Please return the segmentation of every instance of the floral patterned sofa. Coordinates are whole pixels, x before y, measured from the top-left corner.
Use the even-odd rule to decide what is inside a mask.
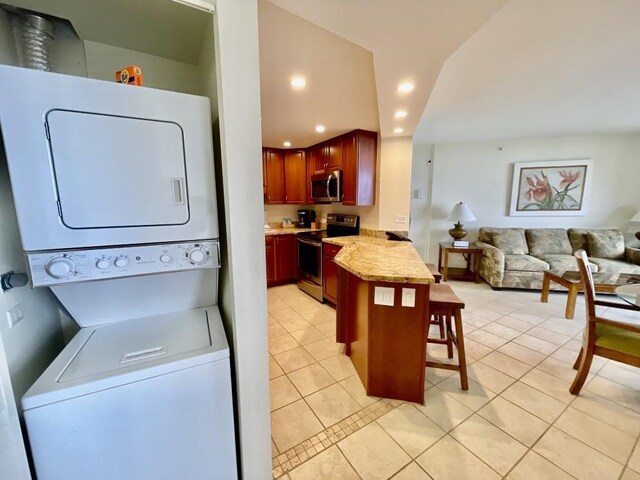
[[[541,289],[544,272],[548,270],[560,275],[567,271],[577,271],[577,263],[572,253],[582,248],[587,251],[593,272],[640,274],[640,242],[634,239],[625,243],[624,235],[618,230],[568,229],[547,229],[499,228],[481,227],[478,239],[474,245],[483,250],[480,266],[480,276],[494,288]]]

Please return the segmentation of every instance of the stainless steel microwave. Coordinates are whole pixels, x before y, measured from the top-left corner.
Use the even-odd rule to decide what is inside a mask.
[[[312,200],[316,203],[323,203],[340,202],[342,199],[342,175],[340,170],[336,170],[331,172],[322,174],[316,174],[311,177],[311,182]]]

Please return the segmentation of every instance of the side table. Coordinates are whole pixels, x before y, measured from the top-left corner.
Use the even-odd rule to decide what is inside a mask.
[[[482,249],[470,247],[454,247],[451,242],[440,242],[439,247],[438,269],[443,275],[442,280],[446,282],[449,279],[473,281],[480,284],[480,276],[479,274]],[[466,260],[466,268],[449,267],[449,254],[462,254]]]

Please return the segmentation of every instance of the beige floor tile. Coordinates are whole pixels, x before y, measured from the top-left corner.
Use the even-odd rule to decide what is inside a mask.
[[[567,342],[572,337],[572,333],[568,335],[549,330],[539,325],[527,331],[527,334],[546,341],[555,345],[559,346]]]
[[[468,375],[469,377],[490,390],[496,393],[500,393],[517,380],[507,375],[488,365],[481,362],[477,362],[468,367]]]
[[[334,384],[304,398],[326,428],[340,421],[361,409],[361,406],[338,384]]]
[[[489,320],[493,321],[505,315],[503,313],[492,310],[485,307],[481,307],[473,309],[473,313],[476,315]]]
[[[482,344],[488,347],[495,349],[499,347],[508,342],[508,340],[504,338],[484,330],[484,327],[474,331],[465,336],[465,338],[469,338]]]
[[[283,323],[289,321],[294,322],[301,319],[304,320],[295,310],[288,306],[277,310],[272,310],[272,313],[271,313],[278,322]]]
[[[640,472],[640,444],[637,444],[629,460],[628,465],[631,468],[637,472]]]
[[[290,333],[302,329],[308,328],[312,325],[299,315],[295,315],[297,316],[285,319],[279,319],[280,324]]]
[[[596,375],[590,382],[583,387],[584,390],[590,391],[631,409],[637,412],[640,412],[640,396],[637,390],[633,389],[607,379],[598,375]]]
[[[270,338],[282,335],[288,333],[286,329],[284,329],[277,321],[268,325],[268,337]]]
[[[549,426],[549,424],[523,409],[501,397],[497,397],[478,411],[478,414],[522,443],[529,447],[533,445]]]
[[[528,372],[532,367],[529,365],[513,358],[501,352],[496,350],[481,359],[481,363],[486,364],[503,373],[515,379],[519,378]]]
[[[552,357],[548,357],[536,367],[536,368],[556,377],[570,384],[572,383],[576,375],[577,371],[572,369],[572,363],[571,365],[556,359]]]
[[[521,382],[516,382],[501,394],[501,396],[545,421],[549,423],[555,421],[566,407],[567,405]]]
[[[425,405],[416,404],[415,406],[441,428],[447,432],[454,428],[467,418],[473,414],[473,410],[469,408],[438,388],[430,388],[425,394]]]
[[[426,368],[425,375],[425,381],[432,385],[436,385],[449,378],[455,375],[458,377],[458,375],[455,371],[433,368]]]
[[[335,379],[325,371],[319,363],[314,363],[298,370],[292,372],[288,374],[288,377],[302,396],[307,396],[332,384],[335,383]]]
[[[555,465],[533,451],[529,451],[525,456],[507,476],[507,480],[571,480],[575,478],[565,472]]]
[[[522,332],[520,331],[501,324],[496,321],[483,327],[482,326],[482,330],[489,332],[493,334],[501,337],[507,340],[510,340],[520,335]]]
[[[495,323],[505,326],[523,333],[532,328],[532,325],[529,323],[509,315],[507,315],[495,321]]]
[[[340,353],[340,345],[333,341],[328,339],[324,339],[322,340],[305,345],[304,348],[318,361],[320,361]]]
[[[504,345],[497,350],[498,351],[531,366],[535,366],[546,358],[546,355],[519,344],[512,341]]]
[[[357,373],[351,361],[350,357],[340,354],[326,359],[319,362],[338,382]]]
[[[293,403],[271,413],[271,419],[272,437],[279,451],[283,452],[311,437],[321,432],[324,428],[313,413],[304,400],[299,400]]]
[[[640,473],[638,473],[628,468],[624,471],[624,472],[620,479],[621,480],[640,480]]]
[[[521,345],[546,355],[550,354],[558,348],[558,345],[554,344],[542,339],[529,335],[526,333],[514,339],[513,342]]]
[[[499,473],[504,476],[528,450],[525,446],[483,418],[478,415],[473,415],[450,433],[451,436]]]
[[[269,339],[269,352],[274,355],[296,348],[300,346],[296,340],[288,334],[275,337]]]
[[[294,386],[286,376],[281,376],[270,381],[270,398],[271,412],[302,398]]]
[[[336,333],[336,324],[335,320],[316,325],[316,327],[323,335],[328,336],[334,336]]]
[[[538,325],[550,331],[571,337],[584,329],[585,324],[583,320],[570,319],[570,320],[563,317],[551,317]]]
[[[634,446],[636,438],[628,435],[576,409],[569,407],[559,418],[554,424],[554,426],[610,457],[620,463],[625,463],[631,452]]]
[[[577,358],[576,353],[572,350],[568,349],[565,347],[561,347],[550,355],[550,359],[551,358],[561,361],[568,364],[572,366],[575,362]],[[594,361],[598,358],[594,357]],[[592,364],[593,367],[593,361]]]
[[[335,312],[329,312],[325,310],[321,310],[308,314],[303,314],[303,318],[313,325],[317,325],[325,323],[329,321],[335,321],[336,317]]]
[[[288,373],[293,371],[315,363],[314,357],[313,359],[304,348],[300,347],[275,355],[274,358],[285,372]]]
[[[622,465],[556,428],[552,426],[534,447],[535,451],[567,472],[581,480],[611,480],[618,479],[623,469]]]
[[[497,480],[501,478],[498,474],[459,443],[451,437],[447,435],[415,460],[434,480]]]
[[[290,476],[292,480],[334,480],[338,479],[353,480],[357,480],[360,478],[345,458],[336,445],[334,445],[320,453],[301,465],[291,471]]]
[[[414,461],[408,465],[392,478],[392,480],[431,480],[431,477],[422,470]]]
[[[456,375],[440,383],[438,387],[469,408],[475,411],[490,401],[496,394],[473,380],[469,379],[469,389],[466,391],[461,390],[458,376]]]
[[[510,316],[526,322],[532,325],[536,325],[540,323],[550,316],[538,311],[532,311],[525,308],[518,311],[512,312],[508,315]]]
[[[272,438],[271,442],[272,456],[272,458],[278,455],[279,453],[279,452]]]
[[[520,381],[565,403],[569,403],[575,399],[575,396],[569,393],[570,383],[564,381],[537,368],[535,368],[522,377]]]
[[[299,344],[304,345],[318,341],[324,339],[325,335],[316,328],[310,326],[310,327],[291,332],[291,336],[297,340]]]
[[[640,436],[640,414],[618,404],[593,393],[584,388],[571,405],[573,407],[593,417],[598,419],[619,430],[634,437]]]
[[[419,455],[445,435],[444,431],[411,404],[404,404],[379,418],[377,421],[394,440],[413,458]]]
[[[482,359],[493,351],[491,348],[484,345],[466,337],[466,334],[464,339],[465,345],[465,351],[468,358],[478,359]]]
[[[636,390],[640,392],[640,369],[631,370],[619,363],[611,361],[606,364],[597,374],[610,380]]]
[[[373,422],[347,437],[338,444],[339,448],[361,477],[372,480],[387,479],[400,470],[410,462],[410,458],[377,423]]]
[[[492,320],[477,315],[468,309],[470,308],[467,303],[467,308],[462,314],[463,326],[471,325],[475,328],[480,328],[492,322]]]
[[[379,397],[371,396],[367,396],[365,389],[358,375],[357,374],[340,381],[339,383],[351,396],[361,407],[365,407],[374,403],[379,400]]]
[[[284,375],[284,372],[275,360],[274,358],[270,356],[269,359],[269,379],[271,380],[279,376]]]

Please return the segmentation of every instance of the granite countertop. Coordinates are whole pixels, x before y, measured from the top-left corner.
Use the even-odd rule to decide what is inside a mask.
[[[344,246],[334,259],[336,264],[364,280],[369,281],[424,284],[430,284],[435,282],[434,278],[424,262],[420,257],[411,242],[393,241],[365,236],[348,236],[323,239],[323,242]]]
[[[300,228],[277,228],[269,230],[265,230],[265,235],[268,236],[279,235],[296,234],[306,232],[320,231],[322,229]]]

